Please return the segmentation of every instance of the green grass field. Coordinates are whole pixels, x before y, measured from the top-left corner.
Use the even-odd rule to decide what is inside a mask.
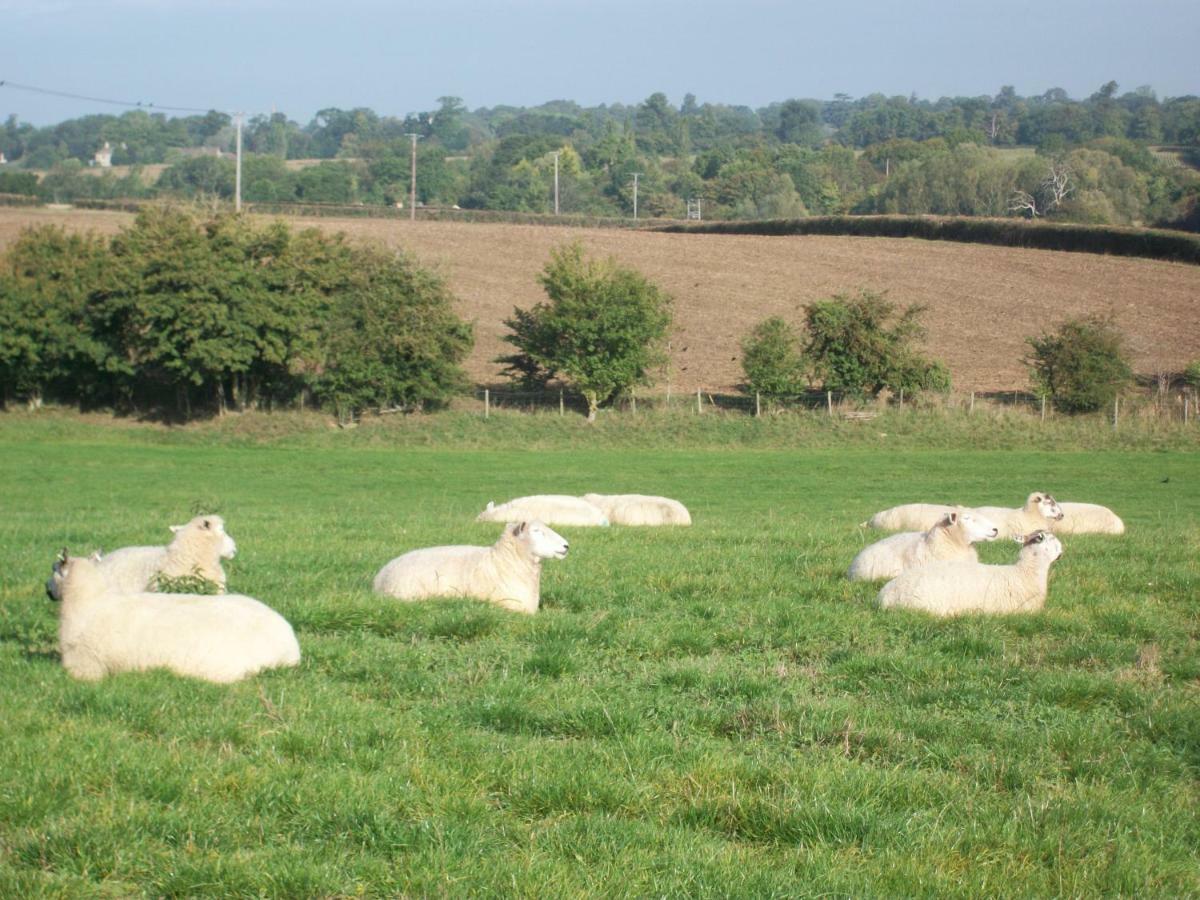
[[[0,897],[23,896],[1043,896],[1200,894],[1200,454],[1190,438],[1166,449],[986,450],[961,439],[885,446],[872,438],[811,447],[736,445],[747,420],[685,450],[634,432],[624,446],[608,427],[562,439],[528,450],[538,418],[500,420],[491,439],[451,418],[431,429],[438,446],[359,432],[246,436],[233,430],[87,426],[68,418],[0,417],[0,548]],[[231,589],[261,598],[295,623],[305,657],[302,665],[224,688],[153,672],[74,683],[57,661],[55,609],[42,590],[54,553],[160,542],[198,508],[223,513],[240,552],[227,567]],[[875,587],[843,580],[850,558],[871,538],[855,525],[881,507],[916,499],[1015,504],[1033,488],[1113,506],[1128,522],[1126,537],[1067,537],[1043,614],[944,621],[874,608]],[[484,503],[526,493],[656,492],[681,498],[694,513],[690,530],[560,529],[572,542],[570,557],[545,567],[541,613],[529,618],[470,601],[391,602],[373,597],[369,582],[382,563],[408,549],[440,543],[492,543],[499,527],[472,521]],[[1012,561],[1016,546],[985,546],[985,561]]]

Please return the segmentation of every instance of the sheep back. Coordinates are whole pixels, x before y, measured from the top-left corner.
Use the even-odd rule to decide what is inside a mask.
[[[590,493],[584,495],[582,499],[600,509],[612,524],[630,526],[687,526],[692,524],[690,514],[686,507],[679,501],[661,496],[634,494],[609,495]]]
[[[477,516],[477,521],[506,523],[511,522],[539,520],[549,525],[584,526],[609,526],[609,520],[599,508],[578,497],[566,495],[534,495],[519,498],[497,505],[491,504]]]

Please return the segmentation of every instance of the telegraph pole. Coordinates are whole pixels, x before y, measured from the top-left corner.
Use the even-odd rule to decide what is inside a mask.
[[[560,151],[553,152],[554,160],[554,215],[559,216],[559,161]]]
[[[416,144],[421,135],[417,133],[406,133],[411,139],[411,171],[410,194],[410,220],[415,221],[416,199]]]
[[[240,214],[242,205],[242,138],[243,114],[238,112],[235,116],[236,130],[236,152],[235,175],[235,212]]]
[[[633,174],[633,218],[635,221],[638,217],[638,182],[639,176],[644,173],[634,172]]]

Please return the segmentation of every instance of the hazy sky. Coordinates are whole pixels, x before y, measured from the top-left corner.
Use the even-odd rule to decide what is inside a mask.
[[[958,0],[851,0],[810,2],[777,0],[596,0],[121,0],[0,0],[0,80],[105,98],[256,114],[278,109],[304,125],[319,108],[365,106],[387,116],[434,109],[440,95],[460,96],[470,109],[501,104],[528,106],[559,98],[584,104],[635,103],[660,90],[677,106],[690,91],[699,101],[760,106],[792,97],[830,99],[835,94],[993,95],[1005,84],[1028,96],[1058,86],[1080,99],[1115,79],[1123,92],[1148,84],[1162,97],[1200,93],[1200,0]],[[0,112],[41,126],[88,113],[121,112],[121,107],[43,96],[0,86]]]

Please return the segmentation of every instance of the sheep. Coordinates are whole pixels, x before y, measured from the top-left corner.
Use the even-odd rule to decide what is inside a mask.
[[[685,506],[676,500],[665,497],[636,494],[609,495],[588,493],[582,499],[600,509],[612,524],[634,526],[691,525],[691,517]]]
[[[972,510],[990,519],[999,527],[1001,538],[1019,536],[1032,533],[1040,529],[1049,529],[1054,523],[1063,519],[1064,513],[1053,496],[1042,492],[1033,492],[1028,497],[1024,506],[1018,509],[999,507],[977,507]]]
[[[569,546],[567,541],[537,519],[507,524],[498,541],[490,547],[468,546],[442,546],[415,550],[389,561],[375,576],[373,586],[376,593],[408,601],[439,597],[470,597],[490,601],[506,609],[529,614],[539,609],[542,560],[566,558]]]
[[[99,558],[101,571],[114,589],[125,592],[155,591],[158,575],[169,577],[197,576],[217,585],[218,593],[225,593],[227,581],[220,560],[234,558],[237,550],[235,541],[226,533],[223,518],[217,515],[198,515],[184,525],[169,527],[175,536],[167,546],[135,546],[118,549]],[[59,580],[53,573],[46,586],[52,597],[58,600]]]
[[[938,560],[963,560],[978,562],[978,556],[972,544],[978,541],[995,539],[999,529],[984,517],[960,507],[948,513],[934,526],[925,532],[911,532],[892,535],[865,548],[856,555],[848,571],[848,578],[852,580],[873,580],[894,577],[909,569]]]
[[[114,588],[100,560],[67,556],[65,548],[54,569],[61,585],[59,645],[62,662],[70,676],[92,682],[114,673],[164,668],[181,675],[218,683],[232,683],[267,668],[298,665],[301,651],[291,625],[276,612],[252,597],[234,594],[220,596],[123,591]]]
[[[1000,538],[1009,537],[1051,527],[1054,522],[1062,519],[1062,511],[1054,497],[1042,492],[1034,492],[1028,497],[1024,506],[1019,509],[986,506],[973,508],[973,512],[992,520],[1000,530]],[[947,513],[954,510],[953,506],[917,503],[898,506],[876,513],[864,526],[886,530],[902,529],[908,531],[925,531],[932,527]]]
[[[1050,530],[1057,534],[1071,534],[1094,533],[1119,535],[1125,533],[1125,524],[1110,508],[1094,504],[1062,501],[1059,505],[1063,513],[1063,519],[1050,523]]]
[[[944,617],[973,612],[1001,614],[1038,611],[1045,605],[1050,565],[1063,554],[1063,546],[1053,534],[1039,529],[1027,536],[1015,536],[1015,540],[1023,545],[1015,565],[986,565],[965,561],[939,561],[906,571],[885,584],[878,596],[879,605],[885,609],[900,607],[921,610]]]
[[[478,515],[476,521],[510,523],[537,519],[545,524],[571,526],[609,526],[609,520],[601,510],[581,498],[567,495],[535,495],[516,498],[500,505],[489,502],[485,510]]]

